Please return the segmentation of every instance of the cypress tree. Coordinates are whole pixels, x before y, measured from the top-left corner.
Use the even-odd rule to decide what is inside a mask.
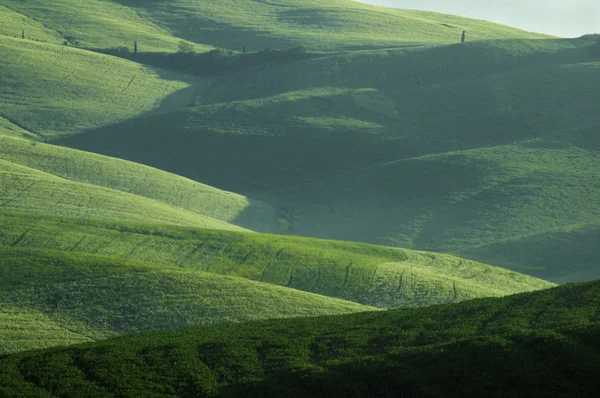
[[[138,46],[137,41],[134,41],[134,54],[137,54],[138,50]]]
[[[466,40],[466,30],[463,30],[461,39],[461,43],[464,43]]]

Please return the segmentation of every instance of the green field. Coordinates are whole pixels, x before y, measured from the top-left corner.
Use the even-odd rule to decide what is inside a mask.
[[[458,16],[377,7],[350,0],[55,0],[0,0],[0,397],[343,397],[593,396],[600,387],[600,255],[600,147],[598,99],[600,60],[592,54],[600,35],[563,39]]]
[[[82,3],[75,0],[58,0],[51,3],[41,0],[24,1],[16,0],[0,0],[0,13],[3,22],[0,28],[0,34],[12,37],[20,37],[24,29],[26,39],[57,44],[66,43],[71,46],[90,48],[113,48],[125,46],[133,50],[134,41],[138,41],[140,50],[147,51],[175,51],[181,40],[163,28],[142,17],[134,10],[128,7],[121,6],[116,2],[98,0]],[[196,45],[197,50],[205,50],[211,47]]]
[[[270,205],[244,196],[224,191],[163,171],[118,159],[41,143],[32,143],[26,140],[3,136],[2,132],[7,131],[0,126],[0,159],[13,165],[27,167],[30,172],[39,171],[67,180],[96,186],[135,195],[155,201],[217,220],[264,232],[274,232],[277,228],[277,210]],[[74,191],[84,186],[71,183]],[[156,214],[148,214],[148,220],[152,219]]]
[[[119,258],[166,264],[254,280],[385,308],[393,308],[462,301],[471,298],[504,295],[552,287],[551,283],[506,270],[446,255],[410,251],[363,244],[257,234],[241,233],[113,222],[97,222],[72,219],[5,214],[0,217],[0,244],[6,246],[47,249],[104,255]]]
[[[346,396],[389,396],[390,391],[425,397],[450,396],[518,396],[534,392],[539,396],[592,396],[599,376],[599,283],[595,281],[498,299],[481,299],[464,303],[424,308],[307,319],[276,320],[138,334],[115,340],[60,349],[14,355],[1,359],[0,391],[7,395],[26,391],[28,396],[43,397],[58,391],[65,396],[91,395],[98,396],[183,396],[188,395],[277,397],[282,395],[303,397],[339,394]]]
[[[193,85],[195,80],[185,75],[150,68],[117,58],[72,48],[0,36],[0,71],[3,77],[0,89],[0,117],[44,139],[83,131],[139,116],[149,112],[185,108],[193,98]]]
[[[244,230],[240,227],[151,199],[99,186],[66,180],[55,176],[0,159],[0,208],[5,211],[44,215],[75,217],[85,220],[100,219],[104,220],[143,221],[161,224],[194,226],[205,228]]]
[[[350,313],[375,310],[375,308],[268,284],[178,267],[120,260],[116,258],[42,250],[35,250],[0,247],[0,354],[101,339],[147,330],[166,329],[195,325],[263,319]]]
[[[474,259],[561,282],[600,277],[594,265],[575,259],[568,266],[554,262],[552,251],[536,251],[536,264],[546,264],[543,270],[527,261],[505,260],[492,249],[496,243],[503,245],[503,253],[515,253],[520,238],[599,221],[597,205],[598,120],[592,83],[600,77],[600,64],[591,59],[587,49],[594,37],[576,39],[498,40],[437,47],[354,52],[327,56],[290,64],[253,68],[219,79],[199,92],[194,107],[111,126],[57,141],[62,145],[103,153],[158,167],[224,189],[243,193],[280,207],[291,234],[356,241],[467,255]],[[159,155],[167,150],[178,155],[175,161]],[[164,135],[176,138],[165,148]],[[586,246],[585,252],[593,252],[595,246]],[[137,143],[142,140],[148,144],[141,149]],[[549,241],[548,247],[561,242]]]
[[[491,23],[448,15],[406,10],[394,10],[362,4],[347,0],[330,0],[325,3],[314,0],[285,0],[277,2],[250,1],[246,0],[202,2],[187,0],[166,1],[124,0],[96,0],[82,5],[75,0],[61,0],[50,3],[42,0],[21,1],[17,0],[1,0],[0,4],[14,15],[7,15],[11,23],[0,32],[10,36],[21,35],[21,29],[30,28],[30,24],[19,23],[22,19],[39,21],[33,28],[32,36],[48,40],[56,37],[58,33],[71,44],[91,48],[107,48],[121,46],[132,48],[135,39],[145,51],[175,51],[178,37],[208,46],[239,50],[244,46],[252,50],[267,48],[283,48],[301,44],[309,47],[329,50],[413,45],[425,43],[432,44],[458,42],[463,29],[469,31],[469,40],[481,40],[505,38],[542,38],[546,36]],[[48,28],[48,33],[34,30],[42,24]]]

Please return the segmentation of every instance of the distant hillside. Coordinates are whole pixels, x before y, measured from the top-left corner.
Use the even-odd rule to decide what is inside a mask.
[[[458,304],[330,317],[252,322],[240,325],[219,325],[174,331],[145,333],[114,340],[59,349],[8,356],[0,360],[0,392],[8,395],[25,392],[30,396],[44,396],[50,391],[61,391],[64,395],[106,394],[173,397],[191,395],[269,397],[329,397],[333,394],[357,397],[384,397],[401,392],[409,396],[438,397],[490,396],[495,397],[531,395],[561,397],[594,395],[600,379],[600,312],[600,284],[596,281],[498,299],[481,299]]]
[[[292,234],[394,245],[416,249],[460,253],[475,259],[561,282],[600,277],[596,266],[584,259],[595,254],[595,245],[579,246],[581,262],[572,256],[569,264],[555,262],[550,250],[536,251],[536,264],[545,264],[542,271],[524,261],[498,255],[495,243],[501,244],[506,254],[519,251],[519,238],[598,221],[597,201],[598,123],[593,85],[600,77],[600,64],[591,58],[587,49],[593,37],[569,40],[503,40],[426,48],[346,53],[289,64],[255,68],[219,79],[199,93],[193,108],[130,121],[61,140],[56,143],[101,153],[106,153],[153,166],[232,191],[244,193],[279,206]],[[177,153],[176,160],[159,155],[166,152]],[[550,239],[548,246],[561,243]],[[593,242],[591,234],[584,241]]]
[[[191,269],[137,262],[129,262],[114,258],[40,250],[27,250],[0,247],[0,354],[106,338],[145,330],[168,329],[186,326],[261,319],[336,314],[375,310],[371,307],[244,279],[216,275]]]
[[[134,41],[140,41],[139,49],[145,51],[176,51],[181,40],[165,29],[140,16],[136,10],[120,5],[116,2],[99,0],[82,3],[76,0],[58,0],[50,2],[42,0],[0,0],[0,13],[3,22],[0,26],[0,35],[20,38],[24,30],[26,39],[56,44],[92,48],[113,48],[125,46],[133,51]],[[210,49],[210,47],[197,45],[198,50]]]
[[[231,1],[155,0],[99,0],[82,5],[77,0],[61,0],[50,3],[42,0],[1,0],[0,4],[11,24],[0,29],[0,34],[16,36],[21,34],[21,28],[31,30],[33,37],[45,40],[65,40],[74,45],[90,48],[106,48],[124,46],[132,47],[135,39],[145,51],[175,51],[179,37],[209,46],[240,50],[244,46],[252,50],[267,48],[285,48],[301,44],[320,49],[344,49],[410,45],[426,43],[448,43],[460,41],[462,31],[467,29],[469,40],[480,40],[506,38],[544,38],[545,36],[483,21],[428,12],[397,10],[371,6],[348,0],[283,0],[276,2],[244,0]]]
[[[99,222],[5,214],[0,217],[0,244],[6,246],[48,249],[106,255],[121,258],[173,265],[255,280],[385,308],[392,308],[462,301],[477,297],[499,296],[551,287],[551,283],[503,269],[485,265],[442,254],[416,252],[371,245],[259,234],[238,233],[115,222]]]
[[[44,139],[51,137],[70,134],[139,116],[151,111],[171,110],[184,108],[190,104],[194,97],[193,79],[185,75],[145,67],[130,61],[73,48],[4,37],[0,36],[0,70],[3,79],[0,88],[0,117],[13,124]]]
[[[277,210],[271,206],[253,199],[221,190],[172,174],[138,164],[117,159],[60,147],[3,136],[4,129],[0,125],[0,159],[17,165],[23,166],[69,180],[123,192],[154,200],[217,220],[264,232],[272,232],[277,230]]]
[[[488,244],[472,247],[457,253],[457,255],[481,261],[484,257],[493,264],[501,264],[506,268],[532,275],[557,283],[565,283],[572,280],[592,280],[600,276],[598,264],[600,263],[600,222],[577,224],[562,228],[557,228],[529,235],[522,235]]]

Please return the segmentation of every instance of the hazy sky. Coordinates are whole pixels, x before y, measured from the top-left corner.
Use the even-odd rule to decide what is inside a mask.
[[[576,37],[590,33],[600,33],[600,0],[358,0],[367,3],[399,8],[429,10],[476,18],[518,27],[526,30],[566,37]]]

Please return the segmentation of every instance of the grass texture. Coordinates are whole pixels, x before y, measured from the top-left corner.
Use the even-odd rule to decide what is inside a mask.
[[[504,253],[517,253],[520,238],[598,221],[597,196],[598,114],[593,106],[595,95],[592,84],[600,77],[600,64],[591,59],[586,48],[593,41],[591,37],[566,40],[497,40],[436,47],[352,52],[289,64],[252,68],[219,80],[199,93],[193,108],[124,123],[58,141],[64,145],[117,156],[170,171],[224,189],[244,193],[280,207],[290,233],[468,255],[474,259],[562,282],[600,277],[593,264],[583,258],[594,254],[595,246],[587,246],[580,262],[565,265],[554,261],[550,251],[537,252],[537,264],[547,264],[540,273],[519,260],[499,258],[493,245],[502,244]],[[178,154],[176,162],[159,156],[166,151]],[[164,145],[166,133],[171,139],[170,148]],[[142,149],[138,144],[142,139],[147,145]],[[548,247],[561,242],[549,240]]]
[[[551,283],[503,269],[469,261],[447,255],[410,251],[372,245],[250,233],[241,233],[113,222],[97,222],[5,214],[0,219],[0,244],[14,247],[39,248],[104,255],[120,258],[173,265],[268,283],[384,308],[393,308],[455,302],[477,297],[500,296],[552,287]]]
[[[20,249],[1,247],[0,255],[0,354],[99,339],[142,331],[226,322],[236,322],[261,319],[338,314],[375,310],[367,306],[244,279],[212,274],[192,269],[120,260],[116,258],[42,250]]]
[[[66,135],[132,118],[154,110],[159,112],[161,104],[168,109],[184,108],[192,98],[189,87],[194,82],[184,75],[152,69],[122,59],[66,47],[4,37],[0,37],[0,50],[3,55],[0,61],[0,71],[3,77],[0,89],[1,117],[43,139],[60,135]]]
[[[516,396],[533,392],[541,396],[592,396],[598,384],[600,358],[598,354],[599,312],[599,283],[595,281],[498,299],[481,299],[458,304],[330,317],[252,322],[239,325],[221,325],[164,332],[151,332],[103,342],[9,356],[1,360],[0,388],[7,394],[25,391],[31,396],[45,397],[58,391],[65,395],[140,396],[180,396],[184,395],[274,397],[284,395],[301,397],[341,395],[357,397],[383,397],[399,391],[412,396]]]
[[[106,220],[143,221],[161,224],[183,225],[210,228],[240,230],[245,229],[218,220],[147,198],[90,184],[71,181],[0,159],[0,207],[5,211],[13,211],[32,214],[75,217],[85,220],[102,219]]]
[[[50,4],[42,0],[33,0],[25,3],[17,0],[2,0],[0,4],[14,13],[39,22],[75,45],[96,48],[124,46],[132,47],[136,39],[142,47],[151,51],[175,51],[178,37],[208,46],[239,50],[245,45],[248,49],[283,48],[300,44],[319,49],[347,49],[459,42],[463,30],[468,30],[469,40],[482,40],[504,38],[541,38],[545,36],[483,21],[427,12],[396,10],[371,6],[347,0],[310,1],[286,0],[275,3],[245,0],[202,2],[190,0],[162,1],[128,0],[98,0],[82,5],[74,0],[59,0]],[[21,34],[20,26],[15,20],[5,31],[12,35]]]
[[[138,164],[104,156],[41,143],[33,143],[29,141],[1,135],[4,130],[0,125],[0,158],[5,161],[49,174],[64,179],[119,191],[158,201],[191,212],[258,231],[271,232],[277,228],[276,210],[271,206],[253,199],[229,192],[224,191],[172,174]]]

